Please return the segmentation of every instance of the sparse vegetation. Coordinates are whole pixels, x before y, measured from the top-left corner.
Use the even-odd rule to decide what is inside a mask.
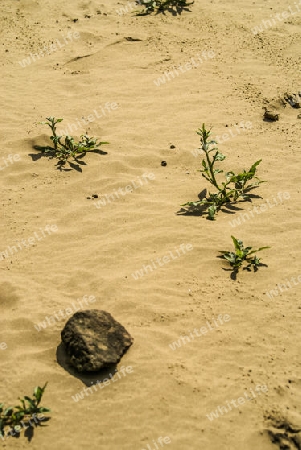
[[[81,139],[79,142],[75,142],[74,138],[68,135],[62,136],[57,135],[57,124],[63,121],[63,119],[57,119],[51,116],[46,118],[47,122],[39,122],[42,124],[49,126],[52,132],[52,136],[49,137],[53,143],[53,147],[46,146],[46,147],[37,146],[33,147],[51,158],[59,159],[57,165],[59,169],[62,169],[68,161],[70,167],[82,171],[78,166],[86,164],[80,159],[83,158],[87,152],[100,152],[99,147],[104,144],[108,144],[108,142],[101,142],[94,138],[87,135],[81,135]],[[76,165],[68,160],[70,157],[76,162]]]
[[[186,0],[138,0],[137,3],[145,8],[141,11],[136,11],[136,15],[147,15],[155,12],[156,14],[163,13],[163,15],[166,11],[172,13],[173,15],[180,14],[184,10],[189,12],[189,6],[195,2],[189,2]]]
[[[269,246],[261,247],[257,250],[253,250],[252,247],[244,247],[243,242],[231,235],[233,241],[235,250],[231,252],[232,251],[221,251],[222,255],[221,257],[227,260],[235,273],[237,273],[244,263],[246,263],[246,266],[242,268],[249,271],[253,268],[255,273],[259,267],[263,265],[260,260],[255,254],[255,253],[271,247],[267,247]]]
[[[205,188],[199,197],[199,201],[188,202],[183,205],[189,212],[200,211],[207,211],[208,219],[215,220],[215,214],[220,210],[222,206],[240,201],[252,201],[249,192],[257,187],[261,182],[256,176],[257,166],[260,164],[261,160],[256,161],[249,170],[236,174],[232,170],[225,174],[226,180],[223,182],[219,182],[217,176],[224,171],[215,167],[216,162],[225,160],[226,156],[219,152],[215,146],[216,142],[210,139],[211,130],[206,130],[205,124],[203,124],[201,129],[196,132],[200,137],[201,145],[201,149],[205,154],[205,159],[202,160],[202,168],[200,171],[202,175],[210,184],[216,188],[217,192],[213,193],[209,192],[207,196],[207,191]],[[253,179],[257,179],[257,183],[249,183]]]
[[[33,393],[33,399],[25,395],[23,399],[19,398],[21,404],[14,407],[9,407],[5,408],[3,403],[0,404],[0,435],[3,439],[7,427],[11,427],[9,431],[14,433],[12,434],[20,433],[21,427],[28,423],[32,425],[31,421],[37,414],[41,414],[45,412],[50,412],[50,409],[43,407],[39,406],[47,384],[47,381],[43,387],[35,387]]]

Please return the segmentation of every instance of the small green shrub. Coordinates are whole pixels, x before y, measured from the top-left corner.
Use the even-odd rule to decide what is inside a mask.
[[[144,6],[144,10],[135,12],[138,16],[151,14],[151,13],[155,12],[156,14],[163,13],[163,14],[167,11],[175,15],[180,14],[184,10],[189,12],[189,6],[193,4],[193,1],[189,3],[187,0],[138,0],[137,3]]]
[[[3,440],[5,433],[5,427],[9,426],[18,431],[14,431],[17,433],[21,432],[18,430],[21,429],[21,425],[24,426],[24,423],[31,423],[30,420],[37,414],[46,412],[50,412],[50,409],[43,407],[39,406],[47,384],[47,381],[42,389],[40,386],[34,388],[33,399],[25,395],[23,399],[19,398],[21,404],[14,407],[9,407],[5,408],[3,403],[0,404],[0,436]]]
[[[257,167],[262,160],[256,161],[249,170],[236,174],[232,170],[225,174],[226,181],[222,182],[217,181],[217,175],[224,172],[223,170],[215,168],[215,162],[224,161],[226,157],[215,147],[216,142],[210,139],[211,130],[206,130],[204,123],[201,128],[197,131],[202,145],[200,150],[204,152],[206,158],[202,160],[202,168],[200,171],[202,175],[218,192],[208,194],[206,189],[202,191],[202,198],[198,201],[188,202],[181,206],[186,207],[189,212],[201,209],[207,211],[208,219],[215,220],[215,214],[220,210],[222,206],[239,201],[252,201],[248,193],[262,183],[256,176]],[[258,181],[255,183],[249,183],[254,177]],[[212,157],[212,152],[214,152]]]
[[[54,158],[58,159],[57,167],[61,170],[65,165],[67,161],[71,167],[79,170],[79,166],[76,166],[68,160],[72,158],[78,165],[85,165],[85,163],[79,159],[84,157],[87,152],[99,152],[99,147],[104,144],[108,144],[108,142],[102,142],[87,135],[82,135],[80,142],[75,142],[74,138],[68,135],[62,136],[57,135],[56,128],[57,124],[63,121],[63,119],[57,119],[51,116],[46,118],[47,122],[39,122],[41,124],[49,126],[52,132],[52,136],[49,137],[53,143],[53,147],[47,147],[35,146],[34,148],[41,151],[51,159]]]
[[[233,252],[225,251],[221,251],[222,255],[221,257],[225,259],[229,262],[231,267],[233,268],[234,272],[238,272],[245,262],[247,265],[243,269],[250,271],[253,266],[254,272],[258,270],[259,267],[263,265],[260,260],[255,254],[255,253],[271,247],[264,246],[256,250],[252,250],[252,247],[244,247],[243,242],[231,235],[234,245],[235,251]]]

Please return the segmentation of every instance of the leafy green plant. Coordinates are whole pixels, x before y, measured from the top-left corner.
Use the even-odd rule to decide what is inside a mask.
[[[21,404],[14,407],[9,407],[5,408],[3,403],[0,404],[0,436],[4,437],[5,427],[8,426],[15,428],[15,430],[19,430],[21,427],[20,425],[24,426],[24,422],[31,424],[30,420],[37,414],[46,412],[50,412],[50,409],[43,407],[39,406],[43,395],[47,385],[47,381],[43,387],[35,387],[33,393],[33,398],[26,396],[23,398],[19,398]]]
[[[243,242],[231,235],[234,245],[235,251],[233,252],[225,251],[221,251],[222,255],[221,257],[229,262],[234,271],[237,273],[244,263],[248,264],[243,269],[250,271],[253,266],[254,271],[257,271],[259,267],[263,265],[260,260],[255,254],[255,253],[271,247],[267,247],[269,246],[261,247],[257,250],[253,250],[252,247],[244,247]]]
[[[248,193],[262,183],[256,176],[257,167],[262,160],[261,159],[255,162],[248,171],[244,171],[236,175],[232,170],[225,174],[226,181],[220,183],[217,178],[218,174],[224,173],[222,169],[215,168],[215,163],[225,160],[226,156],[219,152],[217,147],[215,147],[216,141],[210,139],[211,130],[206,130],[204,122],[201,129],[196,132],[200,136],[201,146],[200,150],[204,152],[206,158],[202,160],[202,168],[200,171],[202,175],[218,192],[208,194],[206,189],[202,191],[202,198],[198,201],[192,202],[188,202],[180,206],[188,207],[189,210],[202,209],[207,210],[209,220],[215,220],[215,215],[222,206],[230,203],[234,203],[238,201],[251,201],[251,197]],[[249,183],[253,178],[257,180],[256,183]]]
[[[156,12],[156,14],[163,13],[163,14],[167,11],[173,14],[180,14],[184,10],[189,11],[189,6],[193,4],[193,1],[189,3],[187,0],[138,0],[137,3],[144,6],[144,10],[135,12],[137,16],[146,15]]]
[[[46,118],[47,122],[39,122],[41,124],[49,126],[52,132],[52,136],[49,137],[53,143],[53,147],[45,146],[47,147],[35,146],[34,148],[41,151],[47,155],[50,159],[54,158],[58,159],[57,167],[61,169],[65,166],[67,160],[72,168],[76,168],[73,164],[68,161],[70,157],[80,165],[85,165],[84,161],[80,161],[80,158],[84,157],[87,152],[99,152],[99,147],[104,144],[108,144],[108,142],[102,142],[87,135],[81,135],[81,138],[79,142],[75,142],[74,138],[68,135],[64,136],[59,136],[57,133],[57,124],[63,121],[63,119],[59,119],[50,116]]]

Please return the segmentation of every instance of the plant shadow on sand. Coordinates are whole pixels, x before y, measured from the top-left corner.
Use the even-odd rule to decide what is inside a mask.
[[[238,273],[241,267],[243,270],[251,271],[258,272],[259,267],[263,266],[268,267],[267,265],[260,262],[260,258],[257,257],[256,253],[271,247],[265,246],[254,249],[250,246],[245,247],[242,240],[239,239],[232,235],[231,236],[234,246],[234,251],[230,251],[226,250],[220,251],[221,255],[217,258],[221,258],[229,263],[231,268],[227,269],[223,268],[222,270],[231,271],[230,279],[236,280]]]
[[[278,449],[283,450],[301,450],[301,427],[296,423],[292,423],[290,419],[276,410],[270,412],[265,414],[265,420],[267,421],[267,425],[264,431],[264,433],[268,436],[272,443],[276,445]]]
[[[36,423],[35,422],[35,427],[31,426],[25,430],[24,435],[25,439],[26,437],[29,443],[33,438],[34,436],[34,432],[35,428],[42,427],[44,427],[43,423],[48,421],[51,420],[51,417],[45,417],[42,422]]]
[[[253,194],[249,194],[249,200],[243,200],[235,202],[237,203],[232,202],[224,203],[218,210],[229,215],[234,215],[238,211],[244,211],[243,207],[237,206],[240,204],[248,202],[248,203],[252,203],[252,199],[263,199],[260,195]],[[197,216],[202,216],[207,213],[208,205],[198,205],[194,206],[185,206],[185,208],[181,208],[176,214],[178,215]],[[205,189],[198,194],[199,201],[204,198],[204,193]],[[212,220],[207,215],[206,220]]]
[[[68,171],[75,170],[82,173],[82,166],[88,165],[81,159],[85,157],[87,152],[82,153],[77,156],[73,156],[73,161],[57,161],[56,168],[61,171]],[[29,155],[32,159],[32,161],[37,161],[43,157],[47,157],[49,159],[56,159],[56,151],[53,147],[47,146],[33,145],[33,149],[39,151],[39,153],[30,153]],[[108,153],[99,149],[89,150],[89,153],[96,153],[100,155],[105,155]],[[69,164],[69,168],[65,166],[67,162]]]
[[[235,268],[223,268],[221,269],[227,272],[231,272],[230,274],[230,278],[235,281],[239,272],[239,269]],[[258,267],[268,267],[268,265],[266,264],[260,263],[259,262]],[[251,268],[243,267],[242,270],[246,270],[249,272],[253,271],[252,270]],[[223,257],[223,255],[218,255],[217,258],[222,259],[225,261]],[[259,268],[254,268],[253,270],[255,273],[258,269]]]
[[[194,2],[187,3],[187,0],[164,0],[159,2],[155,2],[159,4],[154,7],[153,2],[147,4],[140,0],[140,1],[136,2],[147,9],[136,13],[137,16],[145,16],[155,12],[155,15],[161,14],[165,15],[166,11],[174,16],[181,15],[182,11],[192,12],[189,8]]]
[[[12,435],[4,436],[4,440],[11,437],[17,439],[23,438],[22,437],[22,435],[26,438],[28,442],[31,442],[34,436],[35,430],[36,428],[41,427],[45,427],[44,423],[49,421],[50,419],[51,421],[51,417],[44,416],[42,420],[37,422],[32,419],[30,423],[25,420],[23,424],[27,426],[23,434],[22,433],[22,428],[20,433],[16,433]]]

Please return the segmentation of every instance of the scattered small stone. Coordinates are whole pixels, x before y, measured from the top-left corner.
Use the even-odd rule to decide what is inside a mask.
[[[141,41],[143,40],[139,38],[133,38],[135,37],[127,36],[129,37],[125,37],[125,40],[132,42],[136,42]]]
[[[171,146],[170,144],[170,149],[172,149],[176,148],[176,146],[172,144]]]
[[[269,109],[271,110],[265,108],[264,116],[264,120],[265,119],[269,121],[278,121],[279,119],[279,113],[277,111],[273,110]]]
[[[284,99],[289,103],[291,107],[296,108],[301,108],[301,97],[299,93],[295,94],[285,94],[285,95]]]
[[[98,194],[94,194],[93,193],[92,198],[98,198]]]
[[[161,166],[167,166],[167,162],[166,161],[162,161],[161,164]]]
[[[298,114],[297,117],[299,119],[301,119],[301,114]]]
[[[90,199],[92,198],[89,196],[85,198]]]

